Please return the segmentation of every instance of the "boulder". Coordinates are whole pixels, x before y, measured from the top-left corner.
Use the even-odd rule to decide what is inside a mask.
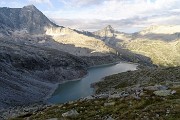
[[[172,89],[171,94],[175,94],[176,92],[177,91],[173,90]]]
[[[51,119],[46,119],[49,120],[58,120],[58,118],[49,118]]]
[[[115,105],[115,102],[112,102],[108,103],[104,103],[105,108],[107,106],[111,106]]]
[[[110,116],[105,120],[116,120],[114,119]]]
[[[171,95],[171,90],[157,90],[159,91],[154,91],[153,93],[158,96],[166,96]]]
[[[75,110],[74,109],[72,110],[71,110],[62,114],[63,117],[76,117],[80,114]]]
[[[155,86],[150,86],[144,87],[144,90],[156,91],[161,90],[167,90],[169,88],[167,86],[161,85],[153,85]]]
[[[109,98],[120,98],[122,96],[119,94],[112,94],[114,95],[109,95]]]

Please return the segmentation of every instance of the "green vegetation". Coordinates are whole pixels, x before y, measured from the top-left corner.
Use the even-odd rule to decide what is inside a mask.
[[[166,97],[158,97],[154,95],[150,95],[147,93],[139,100],[134,99],[129,97],[122,99],[100,99],[85,101],[78,101],[73,103],[61,105],[57,105],[46,109],[45,110],[32,115],[28,118],[31,120],[44,120],[50,118],[56,118],[68,120],[92,120],[96,119],[99,120],[104,119],[108,116],[110,116],[115,119],[125,119],[129,120],[136,119],[155,119],[164,120],[162,119],[171,120],[177,120],[180,116],[179,112],[180,110],[180,104],[179,106],[180,98],[180,88],[174,88],[177,92],[177,94]],[[76,117],[72,118],[63,118],[61,114],[72,109],[76,109],[80,114]],[[109,102],[115,102],[115,105],[109,106],[104,106],[104,103],[108,103]],[[19,117],[11,120],[22,120],[27,118],[25,116],[21,116]]]
[[[95,87],[97,88],[96,92],[99,93],[105,92],[108,91],[113,88],[118,89],[120,89],[134,85],[139,84],[142,86],[152,85],[157,84],[170,84],[174,82],[180,82],[180,67],[172,67],[168,68],[163,68],[153,69],[155,68],[149,69],[145,69],[141,70],[131,71],[126,72],[117,74],[111,76],[105,77],[103,81],[96,83]]]

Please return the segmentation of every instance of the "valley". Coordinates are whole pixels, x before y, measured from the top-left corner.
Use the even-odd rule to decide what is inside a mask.
[[[175,119],[179,118],[179,86],[180,78],[179,74],[180,70],[180,25],[161,25],[151,26],[141,31],[134,33],[126,33],[115,30],[110,24],[103,29],[92,32],[73,29],[55,24],[51,21],[39,10],[33,5],[29,5],[22,8],[10,8],[4,7],[0,8],[0,119],[7,119],[22,120],[28,119],[43,120],[56,118],[55,120],[61,119],[65,120],[82,119],[103,119],[107,120],[122,119],[149,119],[153,117],[155,119]],[[60,98],[52,98],[59,89]],[[56,104],[48,104],[48,97],[50,102]],[[71,93],[71,97],[67,96]],[[61,97],[64,97],[61,102]],[[158,110],[157,106],[161,108]]]

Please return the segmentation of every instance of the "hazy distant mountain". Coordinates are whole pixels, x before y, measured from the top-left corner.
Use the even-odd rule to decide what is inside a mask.
[[[100,30],[93,32],[90,34],[87,35],[97,38],[101,40],[105,43],[106,43],[106,45],[116,50],[116,51],[118,55],[121,59],[126,61],[139,63],[145,65],[152,65],[152,63],[151,59],[140,54],[134,53],[128,49],[127,49],[123,46],[120,44],[131,40],[133,36],[133,34],[129,34],[121,32],[120,32],[116,30],[110,25],[109,25],[104,28]]]
[[[151,26],[137,33],[131,34],[127,34],[119,32],[114,32],[109,27],[99,31],[98,32],[106,43],[112,47],[117,50],[119,49],[123,49],[129,50],[134,53],[143,55],[149,57],[153,62],[155,64],[162,66],[179,66],[180,64],[180,26],[178,25],[161,26],[155,25],[157,26]],[[105,37],[108,35],[102,33],[108,33],[109,37]]]
[[[141,31],[140,33],[141,35],[150,34],[172,34],[179,33],[180,31],[180,25],[155,25],[148,27]]]

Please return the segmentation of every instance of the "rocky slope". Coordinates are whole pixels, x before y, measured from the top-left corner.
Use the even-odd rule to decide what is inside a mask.
[[[43,107],[40,111],[25,113],[18,117],[12,120],[23,120],[27,119],[34,120],[42,120],[53,119],[58,120],[62,119],[67,120],[76,120],[85,119],[89,120],[93,119],[104,120],[116,120],[123,119],[121,120],[142,119],[152,119],[157,120],[161,119],[174,120],[178,120],[180,116],[179,117],[180,104],[179,106],[180,92],[180,67],[170,68],[147,69],[132,71],[122,73],[106,77],[101,81],[93,85],[96,89],[97,94],[83,98],[77,101],[67,103],[59,105],[47,106]]]
[[[156,64],[160,66],[179,66],[180,64],[180,50],[179,52],[180,44],[180,35],[179,37],[180,30],[180,26],[176,25],[178,26],[151,26],[151,27],[146,29],[135,35],[134,36],[130,42],[125,42],[122,44],[120,44],[124,46],[128,49],[136,53],[144,55],[151,58],[154,64]]]
[[[110,47],[109,47],[102,41],[93,37],[90,37],[83,34],[81,34],[76,31],[69,28],[51,28],[46,30],[46,34],[52,36],[52,37],[56,42],[68,45],[72,45],[76,47],[77,49],[74,50],[70,48],[66,51],[74,55],[79,56],[105,56],[110,54],[114,54],[115,52],[115,50]]]
[[[44,48],[34,46],[17,44],[7,41],[2,41],[1,39],[0,44],[0,100],[0,108],[12,106],[25,105],[32,103],[43,101],[56,87],[56,84],[69,80],[81,77],[85,75],[87,66],[85,62],[81,59],[64,52],[59,51],[55,49],[51,49],[43,47]]]
[[[128,43],[125,43],[121,44],[130,50],[136,53],[144,55],[148,57],[150,57],[154,64],[158,65],[159,66],[167,66],[165,67],[172,66],[179,66],[180,64],[180,50],[179,52],[180,44],[180,40],[170,42],[160,41],[162,40],[157,40],[153,41],[148,39],[140,39],[138,38]]]

